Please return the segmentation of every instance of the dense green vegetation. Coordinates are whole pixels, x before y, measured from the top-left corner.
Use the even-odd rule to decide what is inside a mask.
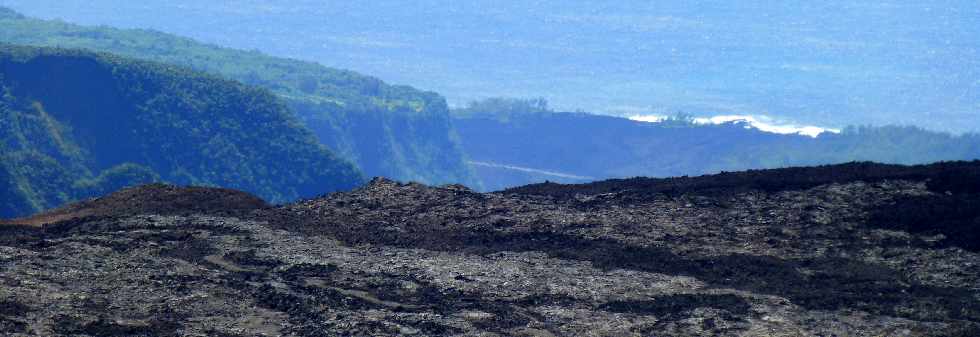
[[[529,115],[539,115],[553,113],[549,106],[548,101],[543,98],[524,99],[518,98],[512,98],[494,97],[481,100],[469,102],[466,107],[455,109],[451,112],[454,118],[468,118],[466,119],[479,118],[492,119],[505,122],[510,121],[512,116],[516,119],[520,119]]]
[[[560,182],[575,183],[604,178],[640,176],[667,177],[751,169],[817,165],[861,161],[901,164],[917,164],[948,160],[970,160],[980,158],[980,135],[970,134],[957,136],[910,127],[849,127],[839,134],[824,134],[817,138],[767,133],[735,123],[716,125],[698,125],[680,116],[661,123],[646,123],[620,118],[579,113],[558,113],[547,110],[545,104],[533,101],[496,99],[472,104],[468,107],[454,112],[454,124],[475,170],[487,189],[493,190],[547,180]],[[495,115],[494,110],[505,111]]]
[[[117,29],[106,27],[88,27],[61,22],[26,18],[5,8],[0,14],[0,42],[29,45],[88,49],[189,67],[193,69],[219,75],[268,89],[280,96],[320,140],[325,145],[336,153],[354,162],[367,174],[429,183],[474,182],[463,160],[463,155],[451,129],[445,100],[436,93],[420,91],[409,87],[388,85],[378,79],[347,71],[328,68],[314,63],[271,57],[255,51],[245,51],[223,48],[155,31]]]
[[[0,201],[0,217],[18,216],[57,206],[68,201],[103,194],[128,185],[157,181],[185,184],[221,186],[249,191],[276,203],[356,186],[364,179],[352,164],[333,155],[294,117],[277,97],[265,90],[179,67],[83,51],[0,45]]]

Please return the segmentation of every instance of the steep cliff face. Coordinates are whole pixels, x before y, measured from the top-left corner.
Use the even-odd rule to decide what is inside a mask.
[[[325,192],[350,188],[360,183],[362,178],[354,166],[329,152],[267,91],[181,68],[86,52],[0,45],[0,145],[4,179],[0,186],[11,207],[0,210],[0,216],[8,217],[28,214],[90,196],[101,195],[127,186],[155,181],[231,187],[255,193],[276,202],[284,202]]]
[[[975,336],[980,332],[980,250],[974,238],[959,238],[980,231],[980,162],[911,167],[864,164],[735,173],[705,177],[656,180],[633,179],[572,186],[548,184],[483,195],[457,185],[434,187],[377,179],[359,189],[273,208],[233,191],[150,186],[131,190],[28,219],[34,226],[0,226],[0,281],[0,331],[8,333],[114,335],[381,335],[563,335],[774,336],[824,335]]]
[[[417,98],[424,102],[414,106],[399,106],[383,107],[371,105],[345,107],[329,103],[315,103],[310,101],[287,99],[287,101],[300,118],[318,137],[323,144],[355,162],[366,175],[389,177],[393,179],[431,184],[460,183],[478,187],[479,182],[465,163],[463,151],[455,137],[444,98],[430,92]]]
[[[5,10],[7,14],[0,13],[0,42],[67,48],[82,48],[187,67],[200,71],[225,77],[267,89],[287,104],[289,108],[329,149],[355,164],[368,176],[383,176],[432,184],[453,183],[476,184],[450,125],[445,99],[437,94],[403,86],[390,85],[376,78],[344,70],[330,68],[314,63],[269,56],[258,52],[228,49],[156,31],[115,29],[107,27],[91,27],[27,18]]]

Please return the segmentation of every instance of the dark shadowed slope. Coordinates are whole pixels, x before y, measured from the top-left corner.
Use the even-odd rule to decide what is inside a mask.
[[[315,63],[274,57],[254,51],[230,49],[156,31],[83,26],[57,21],[40,20],[6,12],[0,14],[0,42],[66,48],[82,48],[188,67],[200,71],[225,77],[267,89],[278,96],[314,134],[320,142],[340,156],[354,163],[369,176],[385,176],[434,184],[453,183],[475,183],[464,162],[462,153],[452,131],[445,99],[436,93],[422,91],[406,86],[389,85],[378,79],[353,72],[325,67]]]
[[[897,164],[921,164],[947,160],[980,160],[980,134],[953,135],[908,127],[854,127],[843,129],[841,134],[825,133],[816,138],[769,133],[737,123],[714,125],[696,124],[689,120],[677,119],[656,123],[642,122],[621,118],[580,113],[557,113],[518,106],[514,112],[494,107],[482,110],[478,108],[455,110],[453,122],[476,173],[483,181],[485,190],[497,190],[544,181],[579,183],[595,180],[638,176],[661,177],[709,174],[724,171],[833,164],[855,161],[868,161]]]
[[[614,179],[591,183],[565,185],[553,183],[534,184],[503,190],[505,194],[523,194],[549,196],[564,199],[571,198],[577,195],[592,195],[608,193],[632,193],[645,195],[666,194],[671,195],[717,193],[758,190],[769,192],[806,189],[821,185],[839,183],[848,183],[856,181],[873,182],[888,180],[901,180],[924,181],[930,190],[937,192],[975,193],[980,190],[980,160],[970,162],[949,162],[912,166],[879,164],[868,162],[859,162],[811,167],[800,167],[730,172],[694,177],[648,178],[640,177],[625,179]]]
[[[3,217],[21,216],[58,206],[68,201],[99,195],[130,185],[155,181],[236,188],[254,193],[274,202],[283,202],[324,192],[350,188],[360,183],[362,178],[354,166],[329,152],[295,118],[277,98],[264,90],[178,67],[80,51],[0,45],[0,179],[0,193],[5,207],[0,212]]]
[[[980,249],[975,233],[980,232],[980,162],[909,167],[865,164],[747,172],[671,180],[623,180],[576,186],[539,186],[499,193],[479,194],[457,185],[434,187],[376,179],[362,188],[272,208],[247,195],[224,190],[154,186],[136,188],[66,208],[102,214],[39,227],[0,226],[0,332],[33,335],[76,334],[106,336],[146,335],[165,336],[196,335],[398,336],[402,335],[631,336],[976,336],[980,331]]]

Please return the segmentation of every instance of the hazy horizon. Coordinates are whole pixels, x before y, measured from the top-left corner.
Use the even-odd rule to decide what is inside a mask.
[[[0,0],[0,4],[31,16],[91,25],[157,29],[228,47],[259,50],[270,54],[319,62],[327,66],[349,69],[396,83],[442,93],[453,106],[488,97],[545,97],[557,110],[580,110],[624,116],[661,115],[684,112],[699,116],[732,115],[764,116],[788,124],[838,128],[849,125],[911,125],[951,132],[980,132],[980,5],[964,1],[875,2],[857,3],[838,1],[814,3],[713,2],[596,4],[589,2],[469,2],[425,1],[406,4],[395,1],[360,3],[336,1],[217,1],[202,3],[187,0],[138,2],[98,1]]]

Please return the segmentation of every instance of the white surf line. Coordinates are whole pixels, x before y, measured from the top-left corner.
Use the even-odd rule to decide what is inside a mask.
[[[692,121],[696,124],[705,125],[717,125],[731,123],[737,123],[745,125],[748,128],[753,128],[765,132],[779,134],[808,136],[814,138],[816,138],[824,133],[832,133],[837,134],[841,133],[841,129],[825,128],[814,126],[800,126],[793,124],[782,124],[774,122],[769,118],[764,116],[742,115],[722,115],[718,116],[694,118]],[[668,116],[658,115],[634,115],[626,118],[635,121],[657,123],[667,120]]]
[[[597,180],[593,177],[576,175],[557,172],[543,170],[531,168],[485,162],[475,161],[468,161],[465,163],[472,165],[496,168],[500,168],[540,174],[564,178],[582,180]]]
[[[767,117],[760,117],[749,115],[723,115],[707,118],[695,118],[694,122],[698,124],[714,124],[716,125],[730,123],[744,123],[761,131],[772,133],[789,135],[793,134],[807,136],[816,138],[823,133],[841,133],[840,129],[823,128],[815,126],[800,126],[792,124],[778,124],[768,121]]]

